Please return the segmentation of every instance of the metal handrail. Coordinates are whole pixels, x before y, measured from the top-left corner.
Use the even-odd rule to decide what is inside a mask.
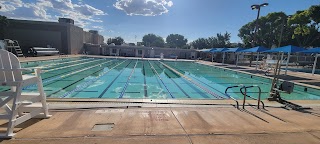
[[[254,85],[250,86],[245,86],[241,88],[240,87],[240,91],[244,96],[244,100],[243,104],[245,104],[245,97],[249,97],[250,98],[258,101],[258,106],[257,106],[259,110],[260,106],[260,101],[263,107],[263,110],[265,106],[263,101],[261,101],[261,90],[260,86]],[[247,94],[247,88],[254,88],[252,87],[257,87],[259,91],[258,99],[250,96],[248,95]],[[242,89],[245,89],[245,92],[243,93]]]
[[[225,91],[225,95],[227,96],[236,102],[236,108],[239,109],[239,104],[238,100],[237,100],[231,96],[227,93],[229,89],[239,87],[241,87],[237,85],[235,86],[231,86],[227,87]]]

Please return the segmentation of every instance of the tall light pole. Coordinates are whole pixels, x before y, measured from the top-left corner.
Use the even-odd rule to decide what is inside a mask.
[[[264,4],[256,5],[256,4],[251,6],[251,9],[254,10],[258,10],[257,19],[256,17],[255,26],[254,37],[253,41],[254,45],[256,42],[256,38],[258,26],[258,20],[260,15],[260,11],[261,7],[264,7],[270,5],[267,3],[262,3]]]
[[[285,26],[285,22],[290,18],[291,18],[291,15],[288,15],[288,17],[284,18],[282,22],[281,32],[280,36],[279,43],[278,47],[282,46],[281,45],[283,33],[283,30]]]
[[[264,4],[259,4],[261,5],[257,4],[251,5],[251,9],[254,10],[258,10],[257,19],[256,17],[255,26],[253,41],[252,46],[253,48],[257,42],[256,38],[258,27],[258,20],[260,15],[260,11],[261,7],[264,7],[270,5],[267,3],[262,3]],[[253,54],[251,54],[250,62],[250,66],[251,68]]]

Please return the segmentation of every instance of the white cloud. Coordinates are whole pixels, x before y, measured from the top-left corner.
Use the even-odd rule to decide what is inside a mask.
[[[173,6],[173,2],[172,1],[162,0],[117,0],[117,1],[113,6],[118,9],[121,10],[123,10],[128,15],[134,15],[151,16],[162,15],[163,13],[167,13],[169,10],[166,8]]]
[[[0,5],[2,5],[3,9],[0,9],[0,14],[4,15],[10,18],[26,19],[33,20],[37,20],[56,21],[60,17],[66,17],[71,18],[75,20],[76,25],[84,27],[88,25],[92,22],[101,22],[103,21],[96,16],[107,15],[106,13],[92,6],[85,4],[82,2],[74,3],[70,0],[38,0],[35,2],[23,2],[20,0],[9,0],[7,1],[0,1]]]
[[[82,14],[86,16],[101,15],[106,15],[103,11],[95,8],[89,5],[85,4],[83,5],[75,5],[75,7],[74,7],[76,11],[78,11]]]

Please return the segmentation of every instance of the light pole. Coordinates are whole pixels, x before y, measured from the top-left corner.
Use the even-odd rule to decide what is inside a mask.
[[[257,19],[256,17],[255,26],[253,41],[252,46],[253,48],[257,42],[256,38],[258,27],[258,20],[260,15],[260,11],[261,7],[264,7],[270,5],[267,3],[262,3],[264,4],[259,4],[261,5],[257,4],[251,5],[251,9],[254,10],[258,10]],[[250,63],[250,67],[251,67],[253,54],[251,53]]]
[[[255,24],[254,39],[253,44],[257,43],[256,42],[256,38],[258,26],[258,20],[260,15],[260,11],[261,7],[264,7],[270,5],[268,3],[264,3],[259,5],[256,4],[251,6],[251,9],[254,10],[258,10],[257,18],[256,19]]]
[[[279,43],[278,47],[282,46],[281,45],[283,33],[283,30],[285,26],[285,23],[284,22],[290,18],[291,18],[291,15],[288,15],[288,18],[287,16],[284,20],[283,18],[281,32],[279,42]]]
[[[177,49],[178,37],[176,40],[175,47],[176,45],[176,49]]]

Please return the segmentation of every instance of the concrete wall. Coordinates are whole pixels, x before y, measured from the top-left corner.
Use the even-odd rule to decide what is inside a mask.
[[[103,44],[104,39],[102,35],[97,34],[93,34],[88,32],[83,31],[83,29],[79,27],[69,23],[46,22],[40,21],[17,20],[13,19],[9,19],[9,26],[6,35],[6,39],[18,40],[19,43],[24,53],[26,53],[30,47],[47,47],[47,45],[51,45],[51,47],[57,48],[61,52],[67,54],[78,54],[83,52],[84,48],[84,43]]]
[[[57,31],[58,32],[52,31],[36,30],[16,29],[10,29],[10,34],[7,35],[8,40],[9,39],[13,39],[18,40],[19,43],[23,52],[26,53],[30,47],[47,47],[47,45],[49,45],[60,50],[62,50],[61,32]]]
[[[62,51],[68,52],[67,51],[64,47],[67,43],[67,28],[56,23],[50,22],[27,21],[23,20],[11,20],[10,18],[9,23],[10,23],[8,28],[7,29],[6,38],[9,39],[18,40],[19,43],[23,52],[27,52],[30,47],[47,47],[47,45],[50,45]]]
[[[83,33],[83,42],[86,43],[92,43],[93,42],[92,38],[94,38],[92,36],[93,34],[89,32],[85,31]]]
[[[71,25],[70,26],[70,34],[69,32],[70,40],[70,49],[68,49],[68,52],[72,54],[77,54],[82,53],[83,49],[83,29],[79,27]]]
[[[176,55],[180,59],[196,59],[198,54],[197,50],[183,49],[161,48],[148,47],[132,46],[112,46],[102,45],[101,48],[103,52],[102,55],[114,56],[115,54],[118,55],[128,57],[139,57],[152,58],[152,51],[154,51],[154,57],[160,57],[160,54],[163,53],[165,58],[175,58]],[[98,55],[100,55],[99,45],[86,45],[86,48],[89,52],[89,54]],[[142,55],[138,54],[138,50],[142,50]],[[114,50],[115,48],[116,53],[112,53],[113,48]]]

